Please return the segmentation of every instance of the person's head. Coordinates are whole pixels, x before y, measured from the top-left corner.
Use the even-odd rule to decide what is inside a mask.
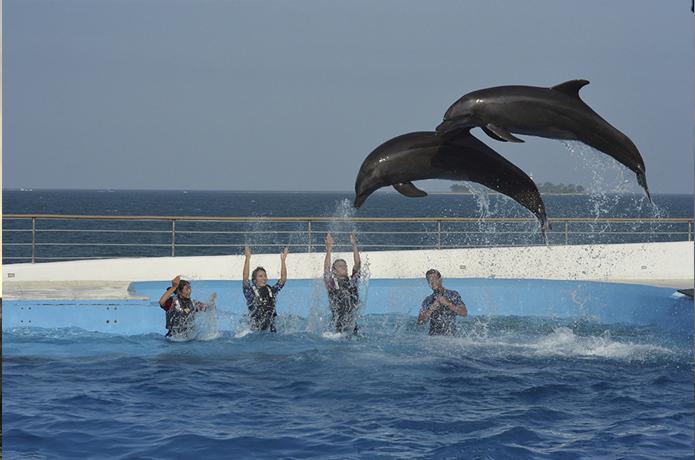
[[[431,269],[426,272],[425,276],[430,287],[434,290],[438,290],[442,288],[442,278],[441,273],[435,269]]]
[[[332,270],[335,275],[339,277],[348,277],[348,267],[346,261],[343,259],[337,259],[333,262],[332,266]]]
[[[264,268],[260,266],[253,270],[251,278],[252,283],[258,287],[263,287],[267,285],[267,274]]]
[[[177,288],[177,292],[182,298],[186,299],[190,298],[191,293],[192,291],[191,287],[190,282],[185,280],[181,280],[178,285]]]

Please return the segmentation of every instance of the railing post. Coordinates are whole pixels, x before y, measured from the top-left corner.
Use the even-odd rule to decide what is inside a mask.
[[[441,249],[441,221],[438,220],[437,223],[437,249]]]
[[[175,219],[172,219],[172,224],[171,245],[171,257],[175,257],[175,249],[176,233]]]
[[[312,228],[311,221],[308,221],[308,252],[311,253],[312,251]]]
[[[694,221],[690,220],[688,222],[688,241],[692,241],[692,232],[693,222]]]
[[[33,265],[35,263],[36,255],[36,217],[32,217],[32,254],[31,261]]]
[[[565,241],[565,245],[568,245],[568,221],[565,221],[564,230]]]

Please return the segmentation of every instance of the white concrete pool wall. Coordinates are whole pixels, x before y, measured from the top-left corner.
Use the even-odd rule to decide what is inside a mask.
[[[372,279],[387,279],[420,278],[428,268],[438,268],[445,278],[481,278],[579,280],[635,283],[682,288],[693,286],[694,266],[694,242],[666,242],[604,245],[548,246],[431,250],[362,252],[363,261]],[[124,295],[129,283],[140,281],[167,280],[178,274],[191,279],[218,280],[240,280],[242,271],[243,255],[220,256],[109,259],[29,264],[3,265],[3,294],[7,299],[36,297],[48,298],[62,290],[73,290],[71,298],[79,298],[75,291],[82,291],[86,298],[105,297],[112,298]],[[298,253],[289,255],[287,262],[290,279],[311,279],[321,277],[324,253]],[[252,268],[260,265],[266,268],[271,279],[279,277],[280,259],[278,254],[259,254],[252,257]],[[352,266],[352,253],[336,253],[336,257],[344,257]]]

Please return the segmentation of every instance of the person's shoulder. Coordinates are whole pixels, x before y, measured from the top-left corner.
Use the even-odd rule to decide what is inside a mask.
[[[285,283],[284,281],[278,280],[271,288],[274,293],[276,293],[278,292],[284,287]]]
[[[334,290],[336,287],[336,278],[333,272],[325,272],[324,275],[324,282],[328,290]]]

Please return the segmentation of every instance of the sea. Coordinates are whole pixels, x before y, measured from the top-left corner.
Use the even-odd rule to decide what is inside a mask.
[[[339,222],[312,222],[310,234],[307,222],[176,222],[176,256],[241,254],[246,243],[257,253],[278,252],[287,245],[291,252],[323,251],[325,232],[343,233],[336,240],[336,250],[349,250],[348,232],[358,231],[361,247],[372,250],[556,244],[593,244],[687,240],[692,231],[686,222],[675,223],[657,219],[693,217],[693,195],[655,195],[653,205],[641,194],[543,195],[552,228],[544,236],[531,213],[506,196],[486,193],[481,186],[468,194],[437,194],[417,199],[407,198],[395,193],[374,193],[359,210],[351,206],[354,192],[230,192],[220,191],[6,190],[3,194],[3,210],[5,214],[44,214],[122,216],[182,216],[197,217],[304,218],[317,217],[440,218],[461,217],[474,220],[466,223],[433,222],[373,223],[343,224]],[[38,262],[93,258],[171,256],[172,221],[81,221],[36,219],[34,260]],[[3,263],[31,262],[32,258],[32,219],[4,219],[3,224]],[[609,222],[605,219],[648,218],[650,223]],[[563,218],[585,218],[586,222],[551,222]],[[505,223],[494,220],[503,218],[523,219],[522,223]]]
[[[2,328],[3,456],[8,459],[216,459],[245,458],[391,459],[412,458],[473,459],[693,458],[693,365],[692,300],[679,333],[645,324],[607,322],[583,314],[580,306],[562,298],[557,309],[576,309],[571,318],[481,314],[458,319],[458,333],[452,337],[430,337],[411,314],[361,312],[359,337],[330,334],[324,323],[279,311],[277,334],[220,332],[199,340],[172,343],[161,334],[116,335],[75,328]],[[349,210],[350,193],[151,191],[32,191],[3,191],[3,212],[22,214],[327,217],[530,217],[527,211],[499,196],[437,194],[416,200],[387,193],[373,195],[361,210]],[[654,208],[640,195],[544,196],[550,217],[693,217],[693,195],[656,195]],[[21,246],[3,250],[3,261],[26,256]],[[545,244],[530,220],[527,237],[532,244]],[[505,243],[485,236],[449,244]],[[621,291],[601,290],[607,309]],[[646,238],[664,239],[664,226],[647,230]],[[316,291],[316,309],[328,313],[323,293]],[[38,257],[67,257],[75,252],[46,252]],[[3,231],[3,242],[16,242],[19,234]],[[241,253],[242,247],[215,248],[224,253]],[[110,256],[80,246],[86,256]],[[668,291],[668,302],[689,302]],[[3,230],[25,224],[4,220]],[[572,243],[597,241],[585,235]],[[69,231],[73,222],[54,223]],[[313,241],[320,252],[322,233]],[[255,236],[237,242],[253,244]],[[13,304],[5,300],[6,315]],[[539,299],[548,294],[539,288]],[[191,255],[203,248],[191,247]]]

